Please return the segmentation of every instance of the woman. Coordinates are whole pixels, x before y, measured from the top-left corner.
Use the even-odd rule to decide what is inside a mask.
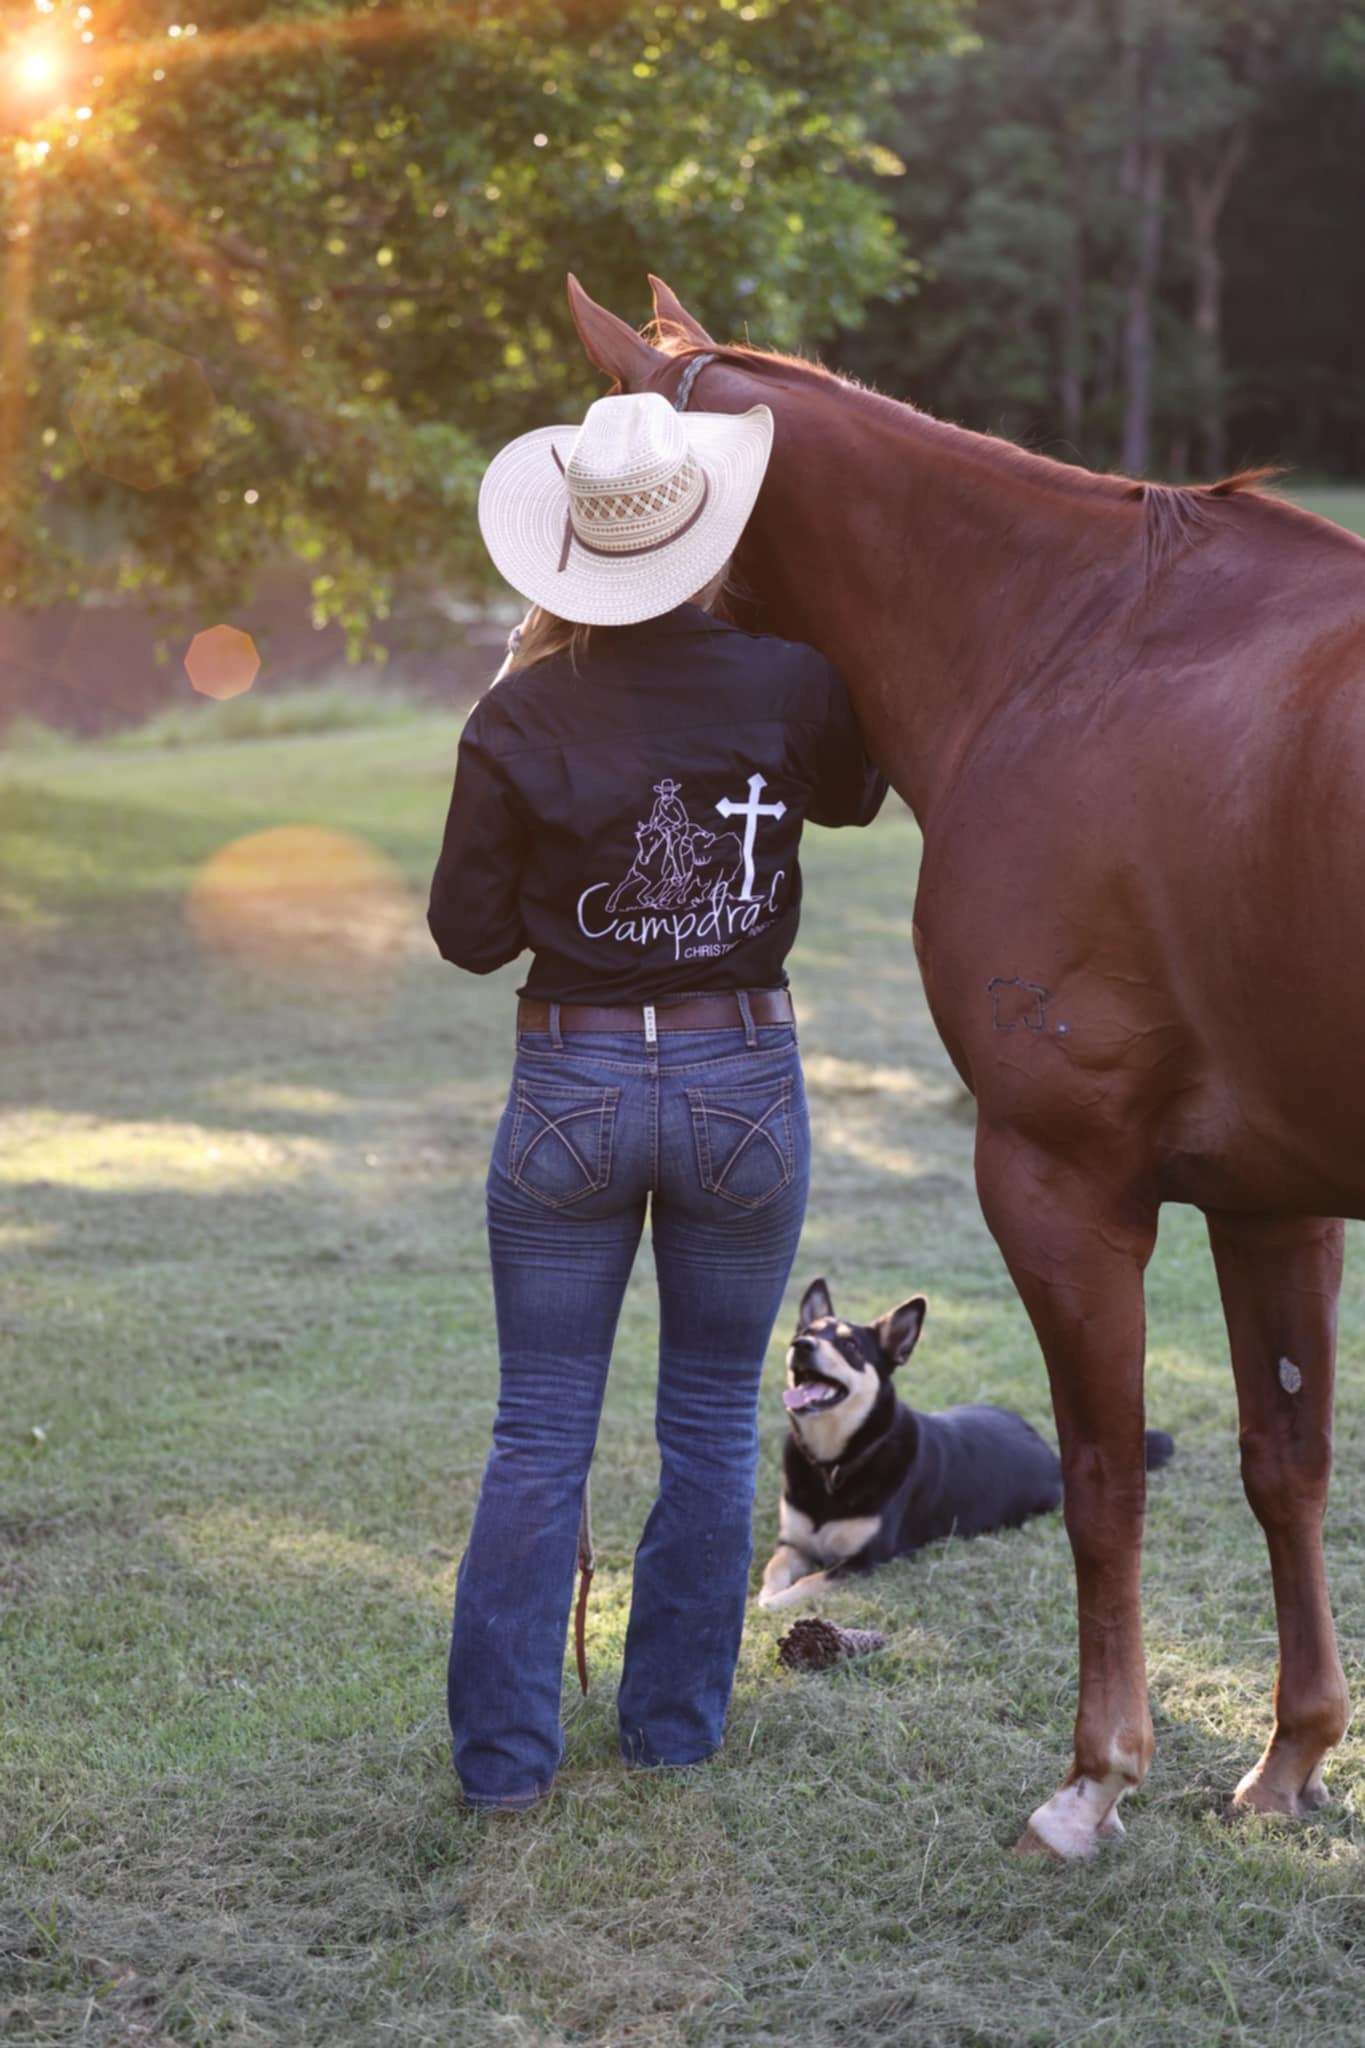
[[[455,1763],[469,1805],[523,1807],[547,1793],[562,1755],[560,1693],[581,1500],[596,1436],[615,1326],[648,1208],[660,1298],[659,1491],[637,1550],[619,1705],[621,1751],[632,1764],[687,1766],[720,1745],[747,1598],[760,1369],[802,1229],[810,1163],[807,1115],[784,960],[798,929],[800,826],[869,822],[883,798],[838,676],[815,650],[722,625],[710,612],[762,481],[774,428],[764,405],[739,416],[676,413],[657,393],[600,399],[581,425],[525,434],[494,459],[480,491],[479,523],[497,568],[533,605],[507,664],[466,722],[428,920],[444,958],[480,974],[532,950],[518,1006],[515,1072],[488,1173],[487,1206],[501,1372],[494,1440],[458,1580],[448,1685]]]

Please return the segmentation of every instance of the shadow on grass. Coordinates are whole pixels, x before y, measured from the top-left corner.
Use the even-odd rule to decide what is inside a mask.
[[[10,778],[0,782],[0,918],[19,927],[71,916],[83,921],[108,905],[126,904],[128,897],[168,888],[178,876],[191,874],[235,830],[248,829],[249,818],[235,822],[230,814],[206,815],[200,810],[140,806],[103,797],[63,795],[38,783]]]
[[[14,2038],[61,2039],[97,2019],[93,2040],[128,2040],[140,2024],[177,2038],[379,2040],[388,2026],[410,2040],[689,2044],[741,2042],[758,2008],[772,2037],[795,2042],[1051,2042],[1111,2019],[1124,2042],[1222,2041],[1230,1996],[1247,2040],[1337,2040],[1365,1922],[1360,1819],[1341,1807],[1304,1827],[1218,1821],[1218,1792],[1237,1763],[1226,1736],[1159,1711],[1159,1764],[1130,1814],[1131,1838],[1084,1872],[1017,1863],[1006,1852],[1033,1798],[1050,1789],[1070,1721],[1062,1671],[1040,1665],[1030,1625],[1048,1620],[1051,1595],[1001,1597],[998,1624],[966,1622],[979,1565],[999,1566],[999,1543],[945,1548],[931,1617],[907,1617],[911,1568],[884,1575],[876,1614],[892,1637],[883,1657],[815,1679],[775,1671],[767,1620],[750,1628],[724,1752],[681,1780],[627,1774],[609,1753],[616,1631],[595,1654],[594,1696],[571,1732],[569,1765],[548,1804],[517,1818],[471,1816],[457,1810],[437,1692],[445,1578],[422,1562],[235,1510],[203,1517],[172,1544],[186,1582],[143,1605],[142,1640],[118,1643],[113,1601],[93,1620],[131,1669],[151,1651],[206,1695],[201,1743],[184,1739],[191,1700],[123,1700],[121,1719],[155,1723],[177,1762],[159,1770],[150,1726],[141,1767],[87,1724],[83,1754],[33,1773],[0,1930]],[[99,1643],[79,1643],[93,1691],[110,1702],[120,1677]],[[235,1663],[268,1633],[282,1661],[275,1671]],[[1182,2032],[1164,2033],[1153,2017],[1180,2009]],[[1187,1921],[1192,1896],[1203,1901],[1197,1941]]]

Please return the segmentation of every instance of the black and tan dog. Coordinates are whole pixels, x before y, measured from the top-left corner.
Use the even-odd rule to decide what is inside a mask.
[[[1063,1496],[1059,1457],[1021,1416],[994,1406],[959,1406],[932,1415],[915,1412],[897,1398],[891,1376],[916,1345],[927,1303],[917,1295],[864,1327],[836,1317],[825,1282],[817,1278],[804,1294],[787,1360],[789,1383],[783,1397],[793,1426],[785,1449],[778,1546],[766,1568],[758,1602],[769,1609],[794,1605],[822,1591],[838,1573],[866,1570],[950,1534],[969,1536],[1011,1527],[1058,1507]],[[1167,1462],[1174,1444],[1163,1432],[1147,1431],[1148,1469]]]

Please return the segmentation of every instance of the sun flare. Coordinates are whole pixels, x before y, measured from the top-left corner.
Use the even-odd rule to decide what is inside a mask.
[[[49,90],[58,84],[64,74],[64,66],[60,55],[48,45],[33,45],[21,51],[14,63],[13,70],[16,82],[24,90],[37,93]]]

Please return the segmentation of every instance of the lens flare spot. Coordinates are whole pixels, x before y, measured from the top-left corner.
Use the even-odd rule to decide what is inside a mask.
[[[13,71],[17,84],[27,92],[35,94],[44,93],[56,87],[62,79],[63,67],[59,56],[55,50],[43,45],[33,45],[22,51],[14,65]]]
[[[343,983],[351,995],[373,988],[411,947],[417,916],[405,880],[395,865],[359,836],[328,828],[303,825],[273,828],[230,842],[211,858],[192,885],[186,908],[190,926],[201,948],[239,963],[306,980]]]
[[[217,404],[206,374],[197,360],[157,342],[140,338],[111,351],[91,366],[82,379],[69,410],[70,422],[90,467],[143,493],[178,482],[198,471],[213,451],[217,427]]]
[[[184,658],[184,666],[194,689],[202,695],[221,701],[241,694],[250,688],[260,668],[260,657],[251,634],[223,623],[194,635]]]

